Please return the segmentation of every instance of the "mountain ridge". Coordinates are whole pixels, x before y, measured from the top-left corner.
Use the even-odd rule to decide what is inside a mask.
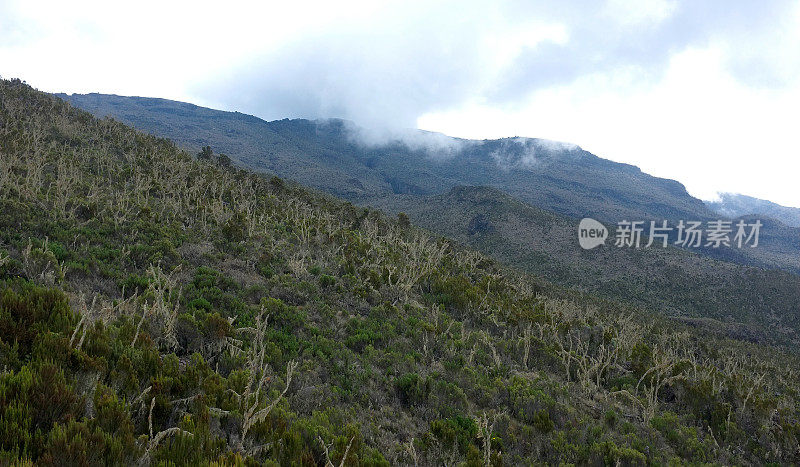
[[[359,145],[341,119],[325,120],[334,124],[319,125],[317,121],[301,119],[285,119],[268,122],[245,114],[227,111],[217,111],[198,106],[162,99],[113,96],[94,93],[86,95],[57,95],[74,104],[99,116],[112,115],[140,129],[174,139],[196,150],[208,143],[218,151],[231,155],[248,167],[256,167],[288,177],[291,169],[269,160],[270,150],[243,149],[240,142],[232,143],[225,133],[214,140],[192,137],[182,134],[173,127],[165,126],[163,116],[169,114],[173,107],[195,109],[205,119],[212,117],[212,121],[229,121],[228,133],[240,136],[230,121],[256,123],[259,131],[267,130],[270,135],[278,134],[284,139],[290,139],[298,133],[304,136],[303,149],[312,153],[311,157],[294,154],[302,160],[318,165],[313,156],[323,157],[325,153],[309,143],[315,139],[319,142],[321,134],[333,142],[321,146],[342,150],[342,147],[351,154],[357,154],[360,163],[385,155],[367,145]],[[478,168],[490,172],[488,177],[473,173],[460,173],[459,183],[452,182],[443,186],[424,186],[426,193],[442,192],[443,188],[461,184],[484,185],[498,184],[510,188],[522,180],[507,181],[497,180],[507,174],[498,166],[493,168],[485,156],[497,151],[508,157],[522,157],[528,147],[514,143],[520,137],[493,140],[461,140],[470,142],[460,156],[468,163],[479,164]],[[571,151],[585,157],[585,168],[602,172],[611,167],[630,177],[629,181],[641,183],[654,182],[665,198],[674,197],[681,200],[672,205],[686,204],[682,208],[665,214],[694,216],[708,220],[714,215],[700,200],[691,197],[680,182],[647,175],[634,165],[609,161],[574,146]],[[642,215],[654,215],[659,212],[658,202],[652,193],[653,187],[637,190],[646,199],[653,198],[651,210],[644,206],[635,213]],[[404,151],[390,139],[388,146],[396,151],[400,150],[405,157],[414,157],[413,163],[423,166],[429,165],[423,154],[410,148]],[[291,177],[305,184],[325,188],[325,183],[307,176]],[[557,204],[539,198],[537,205],[545,205],[557,211]],[[357,199],[360,193],[343,190],[338,195]],[[391,191],[389,183],[378,183],[378,191]],[[401,180],[408,185],[416,185],[410,176]],[[534,197],[533,193],[517,192],[521,198]],[[542,156],[552,156],[556,151],[544,149]],[[605,217],[602,209],[596,208],[595,217]],[[195,120],[191,124],[203,127],[209,123]],[[377,167],[384,170],[396,169],[390,164]],[[610,195],[616,194],[612,187],[606,187]],[[524,138],[533,141],[548,141],[535,138]],[[588,183],[597,183],[603,180],[587,180]],[[434,167],[426,167],[426,171],[436,171]],[[282,141],[268,142],[274,146]],[[574,189],[586,189],[577,184]]]
[[[215,110],[163,99],[123,97],[98,94],[82,95],[61,96],[75,105],[100,116],[112,115],[141,130],[169,138],[192,150],[209,145],[245,167],[279,175],[363,205],[384,204],[387,197],[396,197],[395,204],[408,196],[433,196],[460,185],[493,186],[526,203],[572,218],[590,217],[613,225],[622,220],[679,220],[709,222],[721,217],[702,201],[691,196],[680,182],[651,176],[635,166],[603,159],[576,146],[532,138],[506,138],[498,140],[461,140],[435,135],[426,141],[416,129],[403,135],[409,143],[384,135],[378,135],[380,144],[364,144],[358,139],[371,140],[358,133],[366,131],[345,120],[312,121],[303,119],[266,121],[239,113]],[[716,259],[800,273],[800,229],[771,223],[758,250],[700,249],[701,253]],[[427,145],[434,145],[445,157],[432,157]]]
[[[704,202],[708,207],[721,215],[732,217],[738,217],[748,215],[757,215],[768,216],[780,221],[790,227],[800,227],[800,208],[784,206],[774,202],[736,193],[720,193],[718,200]]]

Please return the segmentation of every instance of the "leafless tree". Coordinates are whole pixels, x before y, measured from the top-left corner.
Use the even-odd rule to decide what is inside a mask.
[[[177,276],[180,270],[180,265],[167,275],[158,265],[151,265],[148,269],[149,282],[148,287],[148,295],[152,295],[152,303],[143,303],[141,316],[131,345],[134,346],[138,338],[142,325],[148,316],[153,319],[152,324],[158,327],[159,334],[158,339],[159,343],[167,349],[174,350],[178,345],[175,328],[180,304],[180,296],[183,290],[178,284]]]
[[[265,384],[270,380],[270,368],[266,360],[266,346],[265,335],[267,331],[268,316],[263,309],[256,319],[255,328],[240,328],[241,332],[252,334],[252,340],[246,352],[248,375],[247,384],[242,392],[231,390],[239,404],[242,413],[241,430],[241,437],[239,441],[238,451],[246,451],[245,444],[248,433],[254,424],[264,420],[283,398],[290,388],[293,375],[298,365],[297,362],[291,361],[287,363],[284,389],[275,399],[264,407],[262,407],[262,400],[265,395]],[[212,409],[212,413],[219,416],[226,415],[230,412],[219,409]]]
[[[476,422],[478,426],[478,436],[480,440],[481,438],[483,443],[484,465],[487,467],[491,465],[491,441],[496,421],[501,414],[493,413],[490,417],[485,411],[482,414],[476,417]]]
[[[325,456],[325,467],[334,467],[334,465],[330,458],[330,454],[329,452],[330,448],[319,435],[318,439],[323,449]],[[347,458],[355,437],[351,437],[351,438],[345,450],[341,460],[338,467],[344,467]]]
[[[177,427],[171,427],[154,434],[153,427],[152,415],[156,400],[154,396],[151,401],[148,418],[149,438],[144,448],[144,452],[137,462],[138,465],[149,465],[152,453],[164,439],[171,436],[180,435],[191,437],[194,434]]]

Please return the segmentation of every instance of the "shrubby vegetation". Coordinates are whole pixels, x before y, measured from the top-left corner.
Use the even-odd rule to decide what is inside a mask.
[[[769,347],[711,337],[648,313],[565,290],[503,268],[484,257],[394,219],[286,183],[185,154],[168,141],[141,134],[115,121],[96,119],[16,80],[0,83],[0,373],[0,457],[4,461],[67,464],[131,463],[319,465],[602,463],[795,463],[799,461],[798,360]]]

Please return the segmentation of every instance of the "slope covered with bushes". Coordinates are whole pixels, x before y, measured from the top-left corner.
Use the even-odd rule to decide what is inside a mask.
[[[616,233],[612,226],[606,247],[589,250],[581,249],[576,241],[577,221],[521,202],[495,189],[487,187],[458,187],[443,195],[403,201],[402,207],[411,221],[492,256],[505,264],[548,278],[551,282],[652,310],[734,338],[783,346],[789,351],[796,351],[800,342],[800,276],[789,272],[739,265],[677,248],[621,248],[613,246]],[[384,208],[387,212],[400,209],[388,198]]]
[[[396,220],[287,183],[191,157],[168,141],[144,135],[112,120],[98,120],[18,81],[2,81],[0,88],[0,367],[0,458],[48,464],[151,463],[253,463],[311,465],[593,463],[702,462],[751,463],[800,461],[796,359],[768,347],[712,338],[641,311],[551,287],[545,281],[510,272],[482,256]]]

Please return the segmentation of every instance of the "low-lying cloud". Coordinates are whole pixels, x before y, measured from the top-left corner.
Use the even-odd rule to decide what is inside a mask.
[[[501,169],[506,171],[532,169],[550,160],[554,157],[561,158],[573,151],[580,149],[576,144],[535,138],[515,137],[513,138],[505,138],[499,141],[499,147],[489,153],[490,155]]]
[[[370,148],[380,148],[392,145],[402,145],[413,151],[423,152],[432,158],[442,160],[454,157],[474,142],[470,140],[451,137],[440,133],[407,128],[397,128],[390,126],[367,128],[348,121],[344,126],[352,142]]]

